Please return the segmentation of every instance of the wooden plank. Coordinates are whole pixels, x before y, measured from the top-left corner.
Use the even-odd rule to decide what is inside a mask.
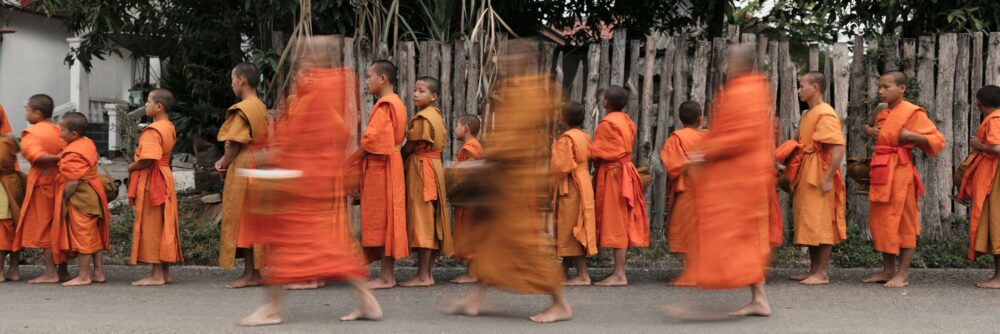
[[[709,71],[711,85],[706,96],[707,96],[707,103],[711,103],[713,94],[724,84],[727,64],[726,55],[728,44],[724,38],[715,38],[712,42],[712,60],[711,67]]]
[[[597,43],[593,43],[588,47],[587,68],[587,76],[584,97],[584,106],[587,113],[587,117],[585,123],[585,127],[592,136],[596,126],[596,117],[598,116],[600,108],[598,98],[599,69],[600,63],[600,45]]]
[[[957,35],[952,32],[939,35],[938,60],[935,108],[928,110],[929,117],[936,123],[939,130],[947,141],[953,141],[953,126],[952,111],[954,107],[955,72],[957,53]],[[951,213],[951,200],[947,197],[950,193],[952,182],[952,159],[953,151],[951,145],[946,145],[938,154],[931,175],[924,175],[926,188],[931,196],[924,197],[926,203],[928,198],[939,207],[939,211],[942,217]],[[941,236],[943,231],[941,219],[937,218],[926,222],[922,222],[931,236]]]
[[[989,85],[1000,85],[1000,32],[991,32],[989,35],[987,44],[988,54],[985,70],[984,84]]]
[[[416,44],[413,42],[404,42],[403,47],[405,50],[405,59],[401,59],[405,65],[400,67],[401,73],[406,73],[401,78],[400,82],[404,85],[402,88],[397,87],[397,92],[403,100],[407,108],[408,113],[407,122],[412,119],[413,116],[416,112],[412,99],[413,90],[417,76],[416,65],[414,61],[416,53]]]
[[[757,38],[755,34],[749,33],[743,33],[741,36],[740,44],[743,44],[752,49],[757,50]],[[755,58],[754,60],[756,66],[757,58],[758,54],[755,54]]]
[[[559,87],[565,87],[563,63],[564,63],[564,53],[561,51],[559,51],[555,63],[555,67],[554,71],[555,81]],[[565,98],[564,96],[560,96],[561,98]]]
[[[610,85],[612,73],[611,66],[611,61],[610,42],[607,40],[600,40],[600,58],[599,73],[598,94],[602,94],[607,88]],[[601,116],[602,118],[605,114],[602,108]]]
[[[779,98],[782,135],[782,141],[790,139],[801,117],[801,113],[799,101],[797,93],[797,84],[798,80],[796,67],[790,56],[789,43],[783,40],[780,44],[781,59],[780,84],[780,93]]]
[[[376,51],[376,55],[374,60],[394,60],[394,53],[390,53],[388,46],[385,42],[381,42]]]
[[[820,67],[819,66],[819,47],[816,45],[811,45],[809,49],[808,67],[811,72],[819,71]]]
[[[885,50],[885,66],[884,64],[885,71],[889,71],[900,70],[899,52],[898,41],[898,37],[894,36],[883,36],[882,45],[882,49]]]
[[[655,140],[656,144],[650,157],[650,163],[652,179],[652,203],[646,205],[652,207],[652,224],[665,223],[665,210],[667,198],[667,190],[666,173],[657,153],[661,151],[673,121],[670,108],[672,104],[671,98],[673,91],[672,81],[676,44],[673,36],[664,36],[659,45],[665,48],[664,55],[658,68],[659,74],[659,102],[657,108],[657,115]]]
[[[839,117],[843,120],[847,117],[849,95],[849,75],[850,71],[849,58],[850,57],[847,43],[835,43],[833,46],[833,68],[834,76],[828,79],[834,81],[834,107]]]
[[[653,107],[654,83],[653,79],[654,75],[654,66],[657,47],[659,40],[659,34],[651,34],[646,37],[644,54],[642,66],[642,81],[640,102],[641,106],[639,121],[639,148],[634,155],[637,159],[638,165],[643,166],[648,166],[650,161],[649,156],[652,151],[655,144],[655,139],[653,136],[654,124],[656,116],[656,111]],[[638,95],[638,91],[632,93]],[[646,192],[647,196],[650,192]]]
[[[952,118],[953,127],[952,138],[946,137],[948,144],[952,144],[952,166],[960,166],[969,152],[970,117],[972,105],[970,103],[974,97],[969,91],[969,81],[971,58],[970,50],[971,44],[970,34],[962,33],[957,36],[957,53],[955,65],[954,88]],[[967,210],[963,207],[953,207],[954,214],[959,217],[967,217]],[[952,194],[950,186],[946,194]],[[947,159],[946,155],[941,158]]]
[[[983,87],[984,67],[983,59],[984,45],[984,32],[974,32],[971,37],[972,41],[971,59],[970,88],[971,98],[974,99],[976,93]],[[972,113],[970,117],[970,136],[975,135],[982,116],[974,101],[970,99]]]
[[[626,70],[625,65],[626,55],[625,53],[627,41],[627,29],[620,28],[613,31],[613,48],[614,52],[613,57],[611,60],[611,78],[610,83],[611,85],[624,86]]]
[[[912,38],[906,38],[903,42],[903,57],[902,61],[903,69],[904,73],[909,77],[915,77],[916,73],[916,56],[917,40]]]
[[[640,61],[640,52],[642,45],[642,41],[638,40],[633,40],[629,42],[630,49],[629,76],[626,82],[626,87],[629,91],[629,99],[625,111],[633,121],[638,121],[640,107],[639,102],[639,89],[641,84],[641,80],[640,76],[642,69]]]
[[[760,35],[758,38],[757,45],[756,68],[759,71],[765,71],[768,57],[768,37],[765,35]]]
[[[706,84],[708,81],[708,69],[712,45],[710,42],[702,40],[697,42],[694,56],[691,68],[692,79],[691,86],[690,100],[697,102],[703,106],[706,106],[707,88]]]
[[[935,80],[936,38],[932,36],[924,36],[919,38],[918,49],[917,80],[920,86],[920,92],[917,103],[929,111],[935,109]],[[940,219],[942,213],[936,200],[926,200],[938,196],[945,196],[937,193],[937,187],[928,187],[920,207],[920,217],[922,222],[926,222]],[[933,177],[939,159],[929,157],[919,152],[915,157],[918,172],[924,177]]]
[[[824,60],[823,73],[826,78],[833,78],[833,73],[834,63],[832,55],[828,55]],[[832,101],[833,89],[831,80],[827,80],[824,88],[823,97],[824,101]]]
[[[467,72],[465,88],[465,114],[478,115],[485,118],[485,115],[479,111],[480,102],[480,72],[482,68],[480,62],[479,53],[482,46],[477,42],[472,42],[470,50],[467,50]],[[485,128],[481,126],[481,137],[485,132]]]
[[[674,68],[672,81],[673,85],[672,104],[672,108],[674,117],[673,126],[678,127],[681,123],[677,112],[680,104],[688,100],[688,81],[690,69],[689,63],[687,35],[682,34],[675,38],[676,50],[674,61]]]
[[[584,103],[583,98],[583,90],[584,86],[583,77],[584,63],[582,60],[577,64],[575,73],[573,79],[571,89],[570,100],[576,102],[580,103]]]
[[[878,90],[878,79],[882,73],[878,71],[879,47],[880,45],[878,39],[873,38],[865,39],[867,44],[866,61],[866,70],[868,74],[867,85],[867,93],[866,98],[870,101],[869,110],[874,110],[875,108],[880,102],[877,92]],[[930,55],[931,59],[933,59],[933,55]]]
[[[416,76],[418,77],[423,76],[433,76],[430,74],[430,66],[431,60],[434,57],[430,49],[430,41],[426,40],[415,43],[417,50],[418,60]],[[411,53],[410,57],[414,57]]]
[[[359,106],[360,98],[360,81],[356,76],[353,82],[348,81],[349,85],[346,88],[346,109],[344,113],[344,120],[348,127],[348,133],[351,139],[348,144],[348,151],[352,152],[358,148],[358,142],[353,138],[357,138],[361,110]],[[347,68],[356,68],[355,43],[354,38],[348,37],[344,39],[343,48],[343,66]]]
[[[556,54],[555,50],[556,48],[556,44],[552,42],[541,42],[540,52],[541,62],[540,60],[541,68],[541,74],[550,75],[554,73],[554,62]],[[561,83],[558,84],[561,86]]]
[[[436,41],[428,42],[428,52],[430,55],[429,63],[427,66],[427,70],[426,75],[433,77],[436,79],[440,79],[441,75],[441,43]]]
[[[452,58],[454,63],[452,74],[452,89],[453,95],[451,107],[455,116],[458,117],[468,114],[465,103],[466,85],[467,70],[466,65],[467,60],[464,40],[456,40],[453,44],[452,48],[454,53]],[[452,144],[455,148],[460,147],[460,143],[453,139]]]
[[[452,106],[453,95],[452,90],[453,52],[451,43],[441,43],[439,47],[440,61],[440,85],[441,93],[439,97],[438,104],[442,111],[444,118],[445,129],[448,139],[444,146],[442,158],[446,161],[453,159],[455,150],[459,147],[454,147],[453,132],[456,117],[456,111]]]
[[[847,125],[844,129],[847,137],[847,158],[868,158],[870,141],[864,134],[862,130],[869,117],[868,107],[865,103],[864,87],[867,78],[864,65],[864,39],[860,36],[855,36],[854,41],[853,57],[851,65],[851,82],[849,92],[849,105]],[[853,194],[861,188],[854,180],[846,180],[848,193],[846,205],[846,216],[850,224],[856,224],[857,229],[865,240],[870,239],[870,231],[868,227],[868,197]]]
[[[371,43],[367,38],[361,38],[356,41],[357,63],[356,69],[359,80],[359,88],[363,87],[363,83],[366,79],[366,71],[368,66],[372,63],[373,51]],[[361,111],[360,109],[361,119],[359,129],[359,137],[363,134],[368,122],[371,110],[373,109],[375,100],[366,90],[360,88],[361,102]]]
[[[730,41],[734,43],[738,43],[739,41],[740,31],[739,26],[734,24],[731,24],[727,26],[727,33],[726,38],[725,36],[726,41]]]
[[[777,88],[779,85],[780,61],[780,43],[776,41],[769,42],[768,67],[768,75],[772,85],[777,93]],[[776,107],[779,100],[775,99]]]

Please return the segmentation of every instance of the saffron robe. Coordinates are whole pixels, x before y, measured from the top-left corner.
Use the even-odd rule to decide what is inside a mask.
[[[38,165],[34,162],[45,153],[56,155],[66,146],[65,141],[61,139],[59,126],[49,121],[43,121],[33,125],[22,132],[20,146],[22,154],[28,162],[32,164],[26,180],[24,201],[22,205],[14,239],[14,250],[18,251],[24,248],[34,248],[47,249],[51,248],[51,231],[53,219],[56,185],[56,177],[59,172],[57,165]]]
[[[554,232],[556,244],[556,254],[561,257],[582,256],[592,256],[598,253],[597,235],[593,184],[589,166],[591,142],[589,135],[584,131],[574,128],[563,133],[553,145],[549,168],[553,179]]]
[[[837,145],[847,145],[841,128],[841,121],[835,111],[830,105],[823,103],[806,112],[800,120],[797,140],[800,145],[800,155],[798,169],[792,182],[793,217],[795,236],[795,244],[804,246],[835,245],[847,238],[845,209],[846,197],[845,185],[841,172],[840,165],[831,166],[831,149]],[[832,179],[832,190],[828,192],[822,191],[822,180],[830,168],[836,169]]]
[[[477,239],[472,233],[472,229],[469,224],[474,224],[472,209],[468,208],[456,207],[452,210],[454,215],[453,237],[456,250],[456,258],[466,260],[470,260],[473,256],[473,250]],[[479,160],[482,156],[483,150],[481,143],[475,138],[468,138],[459,150],[455,155],[456,161],[460,162],[465,161]]]
[[[971,204],[969,216],[969,237],[968,258],[973,261],[978,254],[1000,254],[1000,192],[994,192],[997,183],[1000,179],[1000,173],[997,173],[998,157],[991,153],[976,151],[972,153],[972,160],[963,178],[959,189],[958,198],[962,200],[971,200]],[[1000,145],[1000,113],[994,112],[985,117],[978,128],[976,137],[982,144],[990,146]]]
[[[14,250],[14,240],[16,228],[16,224],[20,211],[21,204],[24,198],[24,181],[15,167],[17,164],[17,145],[13,136],[0,134],[0,185],[3,189],[0,193],[0,251],[10,251]]]
[[[441,159],[441,153],[448,140],[443,118],[438,107],[428,107],[417,113],[411,121],[406,140],[417,142],[413,152],[407,157],[405,169],[406,191],[406,220],[408,227],[409,247],[414,248],[422,248],[440,250],[443,255],[449,257],[454,256],[454,245],[444,175],[444,169]]]
[[[98,156],[96,144],[88,137],[82,137],[66,145],[60,160],[54,208],[54,217],[52,233],[52,250],[55,263],[65,263],[67,259],[78,254],[92,254],[102,250],[110,249],[110,216],[104,187],[97,175]],[[75,192],[64,202],[64,193],[69,181],[79,181]]]
[[[869,224],[875,249],[880,252],[898,255],[900,248],[915,248],[917,239],[920,233],[918,204],[917,197],[923,195],[924,189],[913,161],[912,149],[916,147],[933,157],[945,147],[945,139],[928,117],[926,111],[920,107],[906,101],[901,101],[896,107],[883,110],[876,118],[876,124],[880,131],[876,141],[871,163],[869,201],[870,205]],[[912,143],[900,143],[899,135],[904,128],[925,137],[929,145],[916,145]]]
[[[369,262],[379,260],[385,255],[397,259],[409,256],[409,247],[406,221],[404,168],[400,150],[406,135],[406,107],[397,94],[387,94],[379,99],[371,112],[367,126],[361,140],[360,147],[368,153],[362,164],[362,181],[360,193],[361,207],[361,238],[366,258]]]
[[[696,244],[697,217],[693,189],[694,184],[688,169],[690,165],[689,156],[700,148],[708,132],[685,127],[674,131],[669,135],[660,152],[660,159],[667,173],[669,186],[668,193],[668,211],[666,235],[667,243],[671,252],[680,253],[687,253],[693,250]]]
[[[649,247],[649,225],[641,182],[637,171],[631,160],[635,137],[636,127],[624,112],[611,112],[601,120],[595,132],[594,139],[590,154],[596,165],[596,185],[595,189],[596,203],[595,208],[599,243],[601,247],[615,248],[640,247]]]
[[[246,231],[241,225],[248,184],[256,181],[236,175],[236,169],[251,169],[257,167],[260,153],[255,151],[265,148],[269,137],[269,117],[266,105],[255,97],[246,99],[228,108],[225,114],[227,118],[220,128],[217,137],[218,142],[226,142],[227,147],[233,141],[244,145],[228,167],[224,182],[219,256],[218,260],[219,266],[225,269],[232,269],[236,258],[242,255],[235,252],[237,248],[254,248],[254,269],[263,268],[263,248],[248,241],[245,235]]]
[[[135,161],[146,160],[154,160],[153,164],[148,169],[131,171],[128,198],[135,211],[134,217],[130,260],[131,264],[143,263],[147,264],[178,263],[183,261],[180,247],[178,209],[175,184],[170,165],[170,159],[176,140],[175,126],[169,120],[155,121],[142,130],[138,140],[138,146],[134,155]]]

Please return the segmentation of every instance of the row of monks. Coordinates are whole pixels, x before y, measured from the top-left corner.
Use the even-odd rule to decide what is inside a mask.
[[[219,266],[229,269],[242,256],[245,271],[229,288],[269,284],[266,303],[239,323],[246,326],[281,323],[280,306],[287,288],[316,288],[328,280],[348,281],[359,294],[359,307],[341,320],[379,319],[383,315],[371,289],[435,285],[432,269],[435,253],[466,260],[468,272],[452,281],[478,284],[468,295],[446,307],[449,312],[477,316],[486,287],[551,296],[552,305],[530,319],[542,323],[571,319],[573,312],[563,295],[563,285],[592,285],[586,261],[601,248],[611,249],[615,269],[593,286],[626,286],[627,248],[650,246],[650,230],[640,173],[632,162],[636,126],[624,111],[630,92],[615,85],[604,91],[601,106],[607,111],[591,137],[582,127],[588,112],[578,103],[561,103],[559,88],[544,74],[537,74],[537,51],[531,43],[514,41],[498,59],[502,79],[492,94],[495,119],[484,145],[479,141],[480,118],[462,115],[449,130],[437,105],[441,85],[432,77],[417,78],[412,98],[419,111],[411,118],[395,89],[396,67],[388,61],[375,61],[365,69],[364,88],[377,99],[359,142],[350,137],[346,102],[357,85],[352,70],[325,63],[321,54],[306,52],[298,57],[293,86],[273,117],[257,95],[259,75],[253,64],[241,63],[231,71],[232,88],[241,101],[228,109],[217,138],[227,149],[214,167],[224,178]],[[808,285],[827,284],[831,247],[847,239],[844,180],[840,172],[846,145],[838,114],[822,100],[825,79],[821,73],[807,73],[799,79],[799,98],[808,105],[793,140],[776,145],[772,86],[767,76],[754,71],[754,51],[735,45],[729,49],[728,80],[709,109],[710,121],[705,130],[700,104],[685,101],[677,112],[683,126],[666,137],[660,154],[669,182],[667,239],[671,251],[683,255],[685,271],[673,284],[708,289],[751,288],[751,302],[731,315],[771,315],[763,283],[772,249],[782,244],[782,226],[777,201],[777,165],[793,196],[794,245],[809,247],[811,269],[792,278]],[[21,135],[20,152],[33,165],[24,181],[16,170],[17,145],[8,134],[0,144],[0,180],[7,191],[0,198],[0,252],[11,253],[11,269],[0,277],[19,280],[16,256],[23,247],[45,249],[46,274],[28,282],[84,285],[105,280],[100,252],[109,248],[107,197],[97,174],[97,149],[85,135],[87,118],[75,113],[63,115],[58,126],[51,121],[52,99],[38,94],[25,106],[30,127]],[[879,80],[879,98],[887,105],[863,131],[875,141],[870,167],[870,223],[874,246],[884,257],[882,272],[866,280],[897,288],[908,285],[908,268],[920,233],[918,199],[924,191],[912,158],[915,147],[933,156],[946,145],[924,109],[902,99],[908,80],[902,72],[885,72]],[[170,90],[156,89],[147,98],[146,115],[155,120],[140,133],[127,194],[135,210],[131,262],[151,265],[152,272],[132,285],[171,284],[169,265],[182,262],[177,222],[177,200],[169,161],[177,136],[168,114],[175,104]],[[992,185],[998,180],[996,156],[1000,155],[1000,125],[991,124],[1000,108],[1000,87],[986,86],[977,95],[977,104],[985,117],[972,144],[958,198],[971,203],[969,258],[988,253],[1000,259],[1000,206],[993,211]],[[479,184],[477,200],[463,202],[451,215],[442,153],[450,130],[463,144],[450,171]],[[415,278],[396,282],[394,263],[415,249],[419,270]],[[360,243],[350,230],[348,202],[351,197],[360,199]],[[547,115],[558,108],[565,131],[555,139],[545,135]],[[70,281],[64,265],[70,257],[79,257],[80,273]],[[380,262],[380,275],[368,281],[367,263]],[[1000,274],[977,284],[985,288],[1000,288]],[[551,232],[540,208],[551,203]],[[576,275],[565,277],[572,266]]]

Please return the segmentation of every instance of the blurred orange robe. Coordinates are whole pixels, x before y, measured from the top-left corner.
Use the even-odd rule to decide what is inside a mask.
[[[839,165],[830,166],[831,150],[835,145],[847,145],[841,128],[841,121],[835,111],[829,104],[823,103],[806,112],[800,120],[797,140],[800,145],[800,156],[795,178],[791,180],[793,192],[792,202],[795,239],[794,244],[803,246],[836,245],[847,238],[845,209],[846,197],[845,186]],[[829,168],[836,168],[832,181],[832,190],[828,192],[822,191],[822,181]]]
[[[379,260],[385,255],[397,259],[409,256],[409,248],[406,217],[404,168],[400,150],[406,135],[406,107],[397,94],[392,93],[382,96],[376,103],[370,115],[369,121],[359,144],[368,154],[362,162],[363,166],[361,190],[361,236],[366,258],[369,262]]]
[[[602,248],[649,247],[649,225],[641,182],[637,171],[631,160],[636,131],[636,127],[624,112],[610,112],[601,121],[596,129],[590,154],[596,165],[596,184],[595,188],[596,204],[596,217],[599,243]]]
[[[227,147],[233,141],[244,145],[229,166],[225,178],[223,194],[220,248],[218,262],[220,267],[232,270],[236,258],[243,255],[236,252],[237,248],[254,248],[254,269],[263,268],[263,248],[248,241],[241,223],[243,219],[245,199],[248,186],[256,181],[254,180],[237,176],[235,170],[243,168],[256,168],[261,153],[255,151],[265,148],[269,138],[268,128],[270,121],[266,105],[257,98],[248,98],[230,107],[225,113],[226,118],[217,135],[217,140],[225,142]]]
[[[409,246],[413,248],[422,248],[440,250],[443,256],[450,257],[455,254],[444,175],[444,169],[441,159],[441,152],[448,141],[446,130],[441,112],[437,107],[428,107],[417,113],[411,121],[407,136],[407,141],[413,141],[417,143],[406,160],[405,172],[406,188],[406,206]]]
[[[696,152],[702,145],[708,132],[686,127],[672,132],[660,152],[660,159],[667,173],[669,185],[668,194],[667,243],[671,252],[680,253],[687,253],[693,250],[696,244],[697,230],[697,221],[696,208],[694,200],[692,177],[688,172],[690,154]]]
[[[350,135],[343,114],[348,110],[345,96],[357,84],[353,76],[353,69],[308,69],[305,75],[309,77],[308,84],[297,81],[295,102],[289,111],[289,115],[277,124],[274,138],[271,165],[276,168],[302,171],[301,177],[284,180],[263,180],[253,187],[250,196],[254,204],[248,219],[248,236],[252,242],[267,244],[266,263],[262,273],[265,284],[286,284],[322,280],[361,280],[369,275],[349,229],[347,200],[344,179]]]
[[[66,145],[60,160],[54,208],[54,216],[52,234],[52,249],[56,263],[65,263],[67,259],[78,254],[92,254],[102,250],[110,249],[110,216],[104,187],[97,175],[98,155],[95,143],[87,137],[82,137]],[[67,203],[63,197],[67,183],[74,180],[79,181],[76,191],[70,196]]]
[[[553,179],[554,215],[554,227],[557,255],[561,257],[584,256],[592,256],[598,254],[597,233],[593,184],[589,166],[591,141],[589,135],[577,127],[563,133],[552,146],[552,155],[550,159],[550,170]]]
[[[752,73],[730,79],[718,93],[711,109],[712,115],[708,134],[703,145],[704,163],[693,167],[699,170],[693,172],[698,225],[697,248],[686,256],[684,279],[694,283],[697,287],[711,289],[725,289],[740,288],[763,282],[770,251],[770,227],[771,195],[775,182],[773,125],[769,111],[773,104],[771,87],[766,75]]]
[[[962,180],[958,195],[960,200],[971,200],[969,219],[969,239],[968,256],[969,260],[974,260],[976,255],[983,254],[1000,255],[1000,192],[994,192],[1000,182],[1000,173],[998,173],[998,157],[992,153],[973,151],[970,155],[972,160]],[[1000,145],[1000,113],[994,112],[985,117],[979,126],[976,136],[981,143],[989,146]]]
[[[870,205],[869,223],[875,248],[879,252],[897,254],[901,248],[915,248],[917,239],[920,233],[918,203],[917,198],[925,193],[918,171],[913,163],[912,149],[918,147],[930,156],[935,156],[945,145],[945,139],[928,117],[926,111],[920,107],[906,101],[901,101],[896,107],[883,110],[876,118],[876,124],[880,131],[876,141],[871,162],[869,201]],[[930,145],[918,146],[912,143],[900,143],[899,134],[903,128],[925,137]]]
[[[14,240],[17,220],[20,213],[20,209],[24,196],[24,181],[18,171],[14,168],[17,164],[17,145],[15,140],[12,136],[4,134],[0,134],[0,184],[4,188],[0,195],[0,251],[14,251]]]
[[[173,123],[168,120],[154,122],[141,131],[134,157],[135,161],[146,160],[155,160],[148,169],[131,172],[128,196],[130,204],[135,207],[130,264],[143,263],[147,264],[178,263],[182,261],[179,238],[178,209],[174,178],[170,166],[170,161],[173,148],[176,143],[176,133]]]
[[[557,108],[555,98],[545,93],[558,91],[546,76],[517,76],[498,82],[494,130],[484,157],[488,164],[490,178],[484,180],[492,196],[481,215],[483,219],[474,225],[482,238],[477,245],[472,271],[484,284],[522,293],[556,295],[561,294],[564,277],[560,263],[554,256],[552,239],[546,233],[547,225],[539,208],[539,201],[549,198],[545,186],[549,176],[545,168],[544,146],[549,144],[541,135],[546,119]]]
[[[56,176],[60,173],[56,164],[43,166],[36,165],[35,161],[44,154],[58,154],[66,144],[61,138],[59,126],[49,121],[44,121],[35,124],[24,130],[21,137],[20,146],[23,156],[32,164],[26,180],[24,203],[22,205],[14,240],[14,250],[18,251],[24,248],[35,248],[48,249],[52,248],[51,235],[55,198]]]
[[[472,209],[468,208],[454,207],[454,225],[453,230],[456,249],[456,258],[466,260],[470,260],[473,256],[473,249],[476,242],[474,238],[470,224],[474,224]],[[470,138],[465,141],[460,149],[455,156],[457,162],[476,160],[481,159],[483,149],[478,139],[474,138]]]

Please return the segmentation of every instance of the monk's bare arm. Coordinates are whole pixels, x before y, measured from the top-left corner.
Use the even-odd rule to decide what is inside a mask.
[[[68,201],[71,196],[75,193],[77,189],[79,184],[79,180],[75,180],[71,181],[68,181],[64,189],[63,195],[63,199],[64,201]]]
[[[143,159],[145,160],[140,160],[129,164],[128,169],[129,173],[134,171],[147,169],[151,166],[152,166],[155,161],[156,160],[150,159]]]
[[[243,144],[235,141],[230,141],[228,145],[222,158],[216,163],[215,167],[217,171],[222,171],[227,170],[230,164],[234,161],[236,156],[240,151],[243,147]]]
[[[831,156],[830,165],[824,177],[824,183],[832,179],[835,174],[840,168],[845,156],[846,151],[846,147],[843,145],[835,145],[831,147]]]
[[[873,127],[869,125],[865,125],[864,127],[864,131],[866,135],[873,138],[877,138],[879,134],[879,130],[877,127]]]
[[[924,136],[914,132],[908,130],[903,128],[900,133],[900,142],[913,143],[919,146],[929,146],[929,140]]]
[[[972,137],[970,140],[970,145],[973,150],[988,153],[995,155],[1000,155],[1000,145],[990,145],[984,144],[976,137]]]
[[[47,153],[43,153],[31,163],[38,166],[52,166],[56,165],[61,158],[57,155]]]
[[[348,164],[353,164],[363,159],[369,155],[370,153],[363,149],[358,149],[358,150],[354,152],[348,160]]]

